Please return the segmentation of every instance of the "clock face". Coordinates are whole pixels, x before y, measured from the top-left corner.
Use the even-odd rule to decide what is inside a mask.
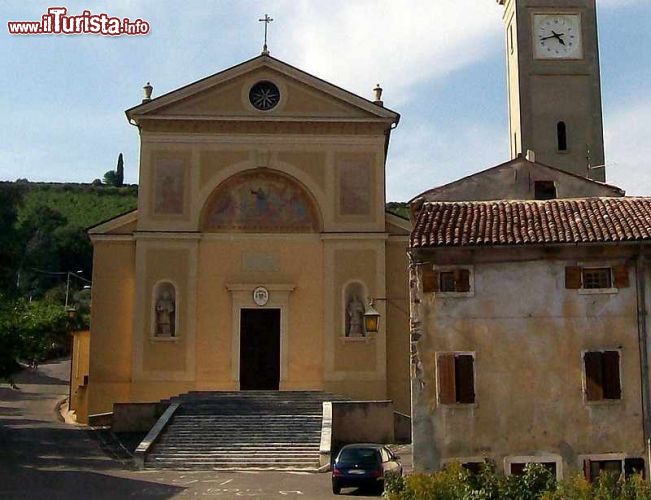
[[[533,39],[534,49],[534,56],[538,59],[581,59],[583,56],[581,30],[581,17],[577,14],[535,14],[534,19]]]

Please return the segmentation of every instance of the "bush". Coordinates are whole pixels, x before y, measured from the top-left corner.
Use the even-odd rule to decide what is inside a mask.
[[[479,474],[472,475],[458,464],[452,464],[443,470],[432,474],[417,473],[401,478],[391,478],[386,481],[384,497],[391,500],[491,500],[495,499],[518,500],[651,500],[651,485],[639,476],[635,475],[625,479],[616,475],[603,474],[592,484],[579,475],[557,482],[550,471],[540,464],[530,464],[526,466],[523,475],[505,476],[497,473],[495,465],[488,462],[483,465]]]

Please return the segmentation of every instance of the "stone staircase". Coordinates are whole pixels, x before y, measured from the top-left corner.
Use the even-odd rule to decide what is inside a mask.
[[[244,391],[240,392],[192,392],[173,398],[170,403],[180,403],[178,408],[145,458],[145,468],[190,469],[233,469],[256,468],[283,469],[315,469],[319,467],[319,451],[322,421],[322,402],[327,401],[340,401],[346,399],[326,393],[315,391]]]

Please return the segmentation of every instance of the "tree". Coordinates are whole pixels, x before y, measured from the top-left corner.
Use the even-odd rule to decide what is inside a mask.
[[[65,309],[59,304],[51,304],[39,301],[28,301],[24,299],[10,300],[0,296],[0,379],[5,379],[12,383],[12,375],[20,369],[19,360],[35,366],[42,360],[67,348],[69,331],[77,325],[71,324]]]
[[[17,219],[17,208],[22,201],[23,189],[14,184],[6,183],[0,183],[0,290],[13,293],[16,289],[16,283],[21,251],[21,246],[18,235],[16,223]]]
[[[112,170],[105,172],[103,182],[104,180],[104,184],[111,186],[116,186],[117,184],[117,172],[113,170]]]
[[[121,152],[118,157],[116,172],[116,184],[114,184],[118,187],[122,187],[124,184],[124,168],[123,155]]]
[[[39,296],[53,286],[56,276],[38,271],[58,271],[60,267],[60,258],[59,243],[57,239],[58,234],[67,224],[67,219],[59,212],[44,205],[36,205],[27,211],[19,227],[18,233],[22,250],[21,261],[18,267],[20,274],[18,288],[31,296]]]

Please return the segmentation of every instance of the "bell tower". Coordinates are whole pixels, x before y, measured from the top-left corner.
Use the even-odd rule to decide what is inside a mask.
[[[596,13],[596,0],[496,0],[505,7],[503,19],[505,23],[511,159],[532,149],[540,162],[572,173],[605,182],[603,125]]]

